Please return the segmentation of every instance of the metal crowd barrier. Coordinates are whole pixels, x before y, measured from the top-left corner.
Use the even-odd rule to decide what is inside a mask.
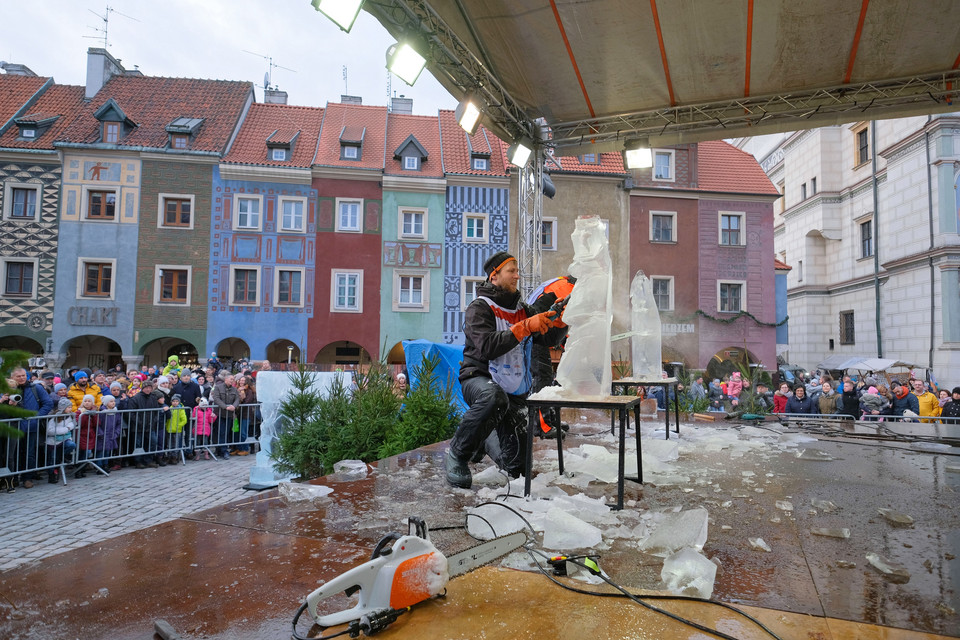
[[[216,460],[227,455],[229,448],[254,454],[258,445],[259,425],[261,418],[259,404],[237,405],[233,413],[210,404],[209,413],[183,408],[133,410],[91,411],[78,416],[73,412],[19,419],[3,419],[0,423],[24,433],[22,438],[0,438],[0,486],[11,487],[15,476],[40,476],[43,471],[50,477],[59,476],[58,481],[66,484],[67,467],[72,465],[75,476],[94,471],[104,475],[120,468],[124,460],[139,467],[178,463],[185,464],[188,457],[204,452],[206,457]],[[177,431],[170,415],[174,410],[186,413],[186,423]],[[216,416],[211,424],[209,416]]]

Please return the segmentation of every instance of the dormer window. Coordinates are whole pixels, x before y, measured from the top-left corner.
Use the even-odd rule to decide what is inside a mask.
[[[407,170],[417,171],[420,167],[420,159],[415,156],[408,156],[404,158],[404,169]]]
[[[178,117],[166,126],[165,130],[169,135],[169,146],[171,149],[184,150],[189,149],[192,138],[194,137],[203,122],[203,118]]]
[[[120,137],[121,123],[117,122],[103,122],[103,143],[115,144],[119,142]]]
[[[179,134],[171,136],[171,148],[178,149],[185,149],[188,147],[189,137],[190,136]]]
[[[472,157],[472,169],[479,171],[485,171],[489,170],[489,159],[485,157],[477,156]]]
[[[287,157],[287,153],[286,149],[280,148],[272,148],[271,159],[274,161],[286,161]]]
[[[341,155],[342,159],[359,160],[360,150],[359,146],[342,144],[341,147]]]
[[[128,118],[117,102],[111,97],[99,108],[94,113],[94,117],[101,122],[101,142],[105,144],[119,144],[127,132],[132,131],[138,125]]]
[[[31,127],[30,128],[24,127],[20,129],[20,137],[26,139],[36,139],[36,129]]]
[[[13,119],[19,128],[19,137],[21,140],[32,141],[41,137],[60,116],[56,114],[48,113],[36,112]]]
[[[366,131],[366,127],[352,126],[343,126],[339,139],[341,147],[341,154],[340,158],[344,160],[359,161],[362,156],[362,147]]]
[[[428,159],[428,153],[415,137],[411,134],[394,150],[394,159],[400,162],[403,170],[408,171],[420,171],[423,165]]]
[[[599,154],[593,153],[586,153],[581,156],[580,159],[581,164],[593,164],[595,165],[600,163],[600,159]]]
[[[276,129],[267,137],[266,142],[268,150],[267,158],[271,161],[276,162],[285,162],[292,159],[292,154],[300,134],[300,129],[286,128],[288,129]]]

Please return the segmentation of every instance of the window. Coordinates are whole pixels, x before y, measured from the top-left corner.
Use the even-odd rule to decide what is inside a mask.
[[[178,149],[186,149],[188,146],[189,136],[185,135],[171,135],[171,148]]]
[[[674,160],[675,150],[657,150],[654,152],[653,181],[674,181]]]
[[[116,260],[107,260],[79,259],[78,298],[114,298],[114,282],[113,273]]]
[[[331,309],[335,312],[362,312],[362,298],[361,294],[363,286],[363,272],[358,270],[332,270]]]
[[[851,345],[855,344],[854,311],[850,310],[851,311],[843,311],[839,313],[840,335],[840,344],[845,345]]]
[[[15,187],[11,189],[12,202],[12,206],[10,210],[10,217],[16,219],[31,219],[36,218],[37,190],[32,188],[19,188]]]
[[[420,166],[420,158],[413,156],[405,156],[404,159],[404,170],[419,170]]]
[[[652,276],[651,278],[654,298],[659,311],[669,311],[673,310],[673,277]]]
[[[112,143],[114,144],[119,142],[120,134],[120,128],[121,124],[118,122],[103,122],[103,142],[108,143]]]
[[[671,243],[676,242],[674,230],[676,222],[676,212],[671,212],[650,211],[650,241]]]
[[[807,197],[807,187],[806,183],[802,183],[800,189],[801,193],[800,197],[801,201],[806,199]]]
[[[811,191],[811,195],[816,195],[817,193],[817,179],[818,178],[814,177],[810,179]]]
[[[463,241],[470,243],[484,243],[488,242],[488,214],[484,213],[464,213],[463,236]]]
[[[600,162],[598,154],[594,153],[583,154],[580,158],[580,162],[583,164],[599,164]]]
[[[861,258],[866,258],[874,256],[874,250],[872,228],[872,220],[868,220],[860,224]]]
[[[737,313],[746,310],[743,298],[743,294],[745,283],[741,282],[718,282],[718,311],[726,313]]]
[[[35,276],[37,272],[37,260],[30,260],[4,259],[3,264],[3,272],[4,282],[3,295],[8,297],[25,298],[35,298]]]
[[[740,213],[720,212],[720,244],[730,246],[742,246],[744,243],[743,225],[744,221],[744,214]]]
[[[154,295],[154,304],[189,305],[191,296],[191,278],[192,268],[188,265],[158,265],[155,267],[156,273],[155,280],[157,284]]]
[[[426,228],[427,209],[400,209],[399,222],[400,223],[399,234],[400,238],[426,238],[425,228]]]
[[[104,220],[111,221],[115,220],[117,195],[115,191],[99,191],[91,190],[87,192],[87,219],[94,220]]]
[[[480,277],[463,277],[461,280],[461,311],[465,311],[467,307],[477,296],[477,287],[484,282],[484,279]]]
[[[259,292],[258,288],[260,267],[231,267],[230,300],[229,305],[255,305],[259,304]]]
[[[34,128],[29,128],[25,127],[20,130],[20,137],[26,139],[35,139],[37,130]]]
[[[159,194],[160,206],[160,227],[164,227],[185,228],[189,229],[193,228],[193,219],[192,214],[194,197],[190,195],[166,194]]]
[[[360,232],[360,212],[362,200],[347,200],[337,199],[337,212],[338,210],[336,229],[337,231]]]
[[[804,277],[803,260],[798,260],[798,268],[797,272],[798,278],[798,282],[803,282]]]
[[[235,201],[236,212],[234,216],[234,228],[239,229],[246,229],[259,230],[261,227],[261,196],[246,196],[236,195]]]
[[[287,153],[286,149],[280,148],[272,149],[271,156],[272,161],[286,161],[287,157]]]
[[[868,125],[865,123],[854,131],[855,147],[855,161],[854,166],[857,167],[867,163],[870,159],[868,129]]]
[[[277,269],[275,279],[276,305],[283,306],[299,307],[303,306],[304,288],[303,290],[304,278],[304,274],[302,269]]]
[[[543,218],[541,225],[541,250],[557,251],[557,222],[556,218]]]
[[[420,271],[396,270],[394,278],[394,311],[428,311],[429,285],[429,276],[427,271]]]
[[[305,217],[304,212],[306,205],[306,198],[297,198],[279,197],[280,221],[280,231],[295,232],[305,232]]]
[[[489,170],[489,161],[487,158],[475,157],[472,160],[472,166],[473,170],[481,171],[485,171]]]
[[[350,145],[341,145],[341,159],[354,160],[359,160],[360,154],[360,149],[358,146]]]

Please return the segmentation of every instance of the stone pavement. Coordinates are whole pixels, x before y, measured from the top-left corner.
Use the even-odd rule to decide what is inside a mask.
[[[0,493],[0,572],[158,524],[192,513],[230,502],[250,494],[241,488],[248,482],[250,468],[254,465],[255,455],[218,460],[205,460],[152,469],[139,470],[129,467],[106,476],[88,473],[84,479],[74,479],[68,470],[68,485],[46,483],[46,475],[29,490],[19,486],[13,494]]]

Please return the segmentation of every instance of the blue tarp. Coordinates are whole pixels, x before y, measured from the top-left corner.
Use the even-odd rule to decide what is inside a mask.
[[[425,355],[438,356],[440,361],[435,374],[439,385],[446,385],[449,380],[453,382],[454,399],[462,412],[466,412],[468,408],[463,398],[461,386],[458,379],[460,368],[460,364],[463,358],[464,347],[460,346],[435,343],[425,340],[404,340],[402,343],[405,356],[408,378],[408,383],[411,389],[415,387],[418,382],[415,376],[414,368],[419,368]]]

